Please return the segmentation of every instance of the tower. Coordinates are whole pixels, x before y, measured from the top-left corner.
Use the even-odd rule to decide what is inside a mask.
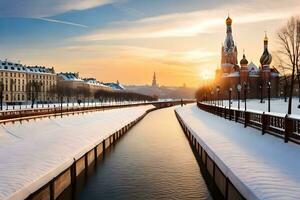
[[[262,55],[260,59],[261,67],[261,79],[262,89],[264,94],[267,94],[268,81],[269,82],[271,81],[270,77],[271,73],[270,69],[270,65],[272,61],[272,57],[268,50],[268,38],[266,34],[265,33],[264,42],[264,50]]]
[[[152,83],[152,87],[157,87],[156,77],[156,73],[154,71]]]
[[[272,61],[272,57],[268,50],[268,38],[266,34],[265,33],[264,44],[264,50],[262,55],[260,59],[261,67],[264,70],[270,70],[270,67],[269,67]]]
[[[246,84],[248,81],[249,74],[248,65],[248,60],[246,58],[245,53],[243,53],[243,57],[240,62],[241,69],[240,70],[240,82],[242,85],[245,81]]]
[[[226,20],[226,37],[223,45],[221,51],[221,65],[223,73],[228,73],[232,72],[237,65],[238,64],[237,57],[237,48],[235,45],[232,34],[232,19],[228,16]]]

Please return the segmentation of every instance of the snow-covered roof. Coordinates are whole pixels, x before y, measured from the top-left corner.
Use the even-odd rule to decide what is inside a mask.
[[[66,73],[60,72],[62,73],[57,74],[57,76],[61,77],[63,80],[68,81],[76,81],[83,82],[83,80],[79,78],[79,74],[77,73],[68,72]]]
[[[229,77],[239,77],[240,75],[240,73],[238,72],[232,72],[234,73],[230,73],[226,76]]]
[[[27,72],[32,73],[36,73],[51,74],[55,74],[55,72],[52,66],[52,68],[51,68],[39,66],[28,66],[27,68]]]
[[[12,71],[27,72],[26,67],[27,66],[24,66],[18,63],[16,63],[5,61],[0,61],[0,70],[8,71]]]
[[[125,90],[125,87],[119,83],[103,83],[106,85],[114,89],[115,90]]]
[[[0,59],[0,70],[7,71],[19,72],[30,73],[34,73],[51,74],[55,74],[53,67],[50,68],[42,66],[26,66],[19,63],[17,63],[6,61],[1,61]]]
[[[98,81],[94,78],[86,78],[84,79],[83,79],[86,84],[97,86],[102,87],[110,88],[110,87],[104,84],[99,81]]]
[[[256,65],[251,61],[249,65],[248,64],[248,68],[249,72],[259,72],[259,68],[256,66],[258,65]]]

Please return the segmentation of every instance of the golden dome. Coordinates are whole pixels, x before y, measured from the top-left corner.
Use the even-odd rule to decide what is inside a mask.
[[[266,33],[265,32],[264,42],[268,42],[268,38]]]
[[[228,16],[226,20],[226,24],[229,25],[233,24],[232,23],[232,19]]]

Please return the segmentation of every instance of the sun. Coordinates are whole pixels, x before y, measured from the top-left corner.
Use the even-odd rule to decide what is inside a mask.
[[[214,78],[214,72],[210,70],[204,69],[205,70],[201,70],[199,75],[202,81],[203,80],[213,80]]]

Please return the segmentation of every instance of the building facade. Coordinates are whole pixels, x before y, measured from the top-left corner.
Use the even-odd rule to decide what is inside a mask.
[[[41,102],[48,102],[52,100],[52,96],[51,91],[57,84],[57,77],[53,67],[52,68],[48,68],[39,66],[33,66],[31,67],[27,67],[27,74],[26,72],[27,78],[26,77],[27,87],[27,91],[28,100],[32,100],[34,96],[34,98]]]
[[[260,59],[260,67],[257,67],[253,62],[249,63],[244,52],[242,58],[238,65],[238,52],[237,47],[234,42],[232,32],[232,20],[229,16],[226,20],[226,36],[225,41],[221,49],[221,68],[216,70],[215,79],[215,83],[216,87],[220,88],[221,94],[222,96],[227,98],[229,94],[229,90],[231,90],[232,97],[236,99],[239,89],[243,95],[245,91],[249,98],[260,98],[261,96],[266,97],[269,90],[272,97],[277,97],[279,94],[279,78],[280,74],[275,67],[271,67],[272,57],[268,49],[268,39],[266,34],[263,43],[264,44],[263,53]]]
[[[49,68],[40,66],[27,66],[17,63],[10,62],[6,61],[0,61],[0,99],[2,95],[2,102],[8,104],[20,104],[27,103],[30,101],[38,102],[38,103],[58,101],[59,96],[66,98],[70,97],[79,99],[86,97],[92,97],[97,91],[102,90],[106,91],[121,90],[125,89],[119,82],[115,83],[103,83],[93,78],[80,78],[78,73],[73,73],[69,72],[65,73],[56,73],[53,67]]]
[[[22,103],[31,100],[33,96],[40,101],[47,101],[47,93],[50,89],[51,86],[56,85],[56,75],[53,68],[39,67],[40,66],[31,67],[27,67],[18,63],[16,63],[5,61],[0,61],[0,92],[2,92],[2,98],[3,102],[10,103]]]

